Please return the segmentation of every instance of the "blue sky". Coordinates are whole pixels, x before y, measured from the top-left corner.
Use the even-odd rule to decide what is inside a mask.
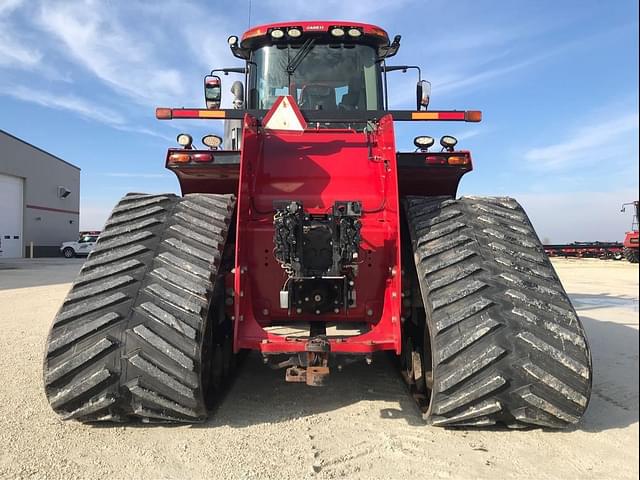
[[[557,242],[580,240],[620,240],[632,222],[629,214],[619,213],[620,204],[638,198],[638,3],[630,0],[591,1],[429,1],[379,0],[372,2],[337,0],[252,1],[251,24],[290,20],[339,19],[376,23],[393,35],[402,33],[402,46],[393,64],[418,64],[433,86],[431,109],[482,109],[485,120],[479,124],[398,124],[397,147],[409,150],[414,134],[455,134],[461,146],[473,150],[475,170],[463,180],[461,194],[511,195],[519,199],[531,216],[541,238]],[[205,2],[0,0],[0,127],[81,167],[81,229],[100,228],[114,203],[127,191],[179,191],[173,175],[162,168],[167,147],[174,144],[177,132],[186,131],[198,138],[205,133],[221,133],[222,124],[214,121],[159,122],[154,119],[154,106],[203,106],[201,77],[214,67],[241,65],[229,52],[225,39],[248,29],[248,0]],[[412,73],[390,73],[391,107],[411,109],[415,79]],[[225,77],[224,93],[229,89],[232,77]]]

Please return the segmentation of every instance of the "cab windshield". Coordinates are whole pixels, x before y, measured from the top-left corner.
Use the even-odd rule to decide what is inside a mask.
[[[376,110],[382,108],[379,67],[376,61],[376,52],[373,47],[366,45],[340,44],[314,44],[309,51],[304,54],[292,73],[287,72],[287,68],[300,51],[302,45],[275,45],[259,48],[253,54],[250,82],[252,87],[251,99],[255,109],[269,109],[280,95],[292,95],[302,110],[324,110],[331,111]]]

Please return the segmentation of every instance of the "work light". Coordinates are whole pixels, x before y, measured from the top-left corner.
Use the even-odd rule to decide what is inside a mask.
[[[426,150],[432,146],[435,142],[434,138],[430,136],[418,136],[414,138],[414,144],[418,149],[422,150]]]
[[[184,133],[182,133],[177,135],[177,143],[185,148],[191,148],[192,142],[193,141],[191,135]]]
[[[202,143],[206,146],[213,150],[217,149],[222,143],[222,138],[216,135],[210,134],[211,135],[207,135],[202,138]]]
[[[447,135],[444,135],[440,140],[440,145],[449,151],[453,151],[454,148],[458,141],[455,137]]]
[[[345,35],[345,32],[343,28],[337,27],[335,27],[330,30],[330,34],[335,37],[341,37]]]
[[[280,39],[284,37],[284,31],[280,29],[273,29],[270,34],[273,39]]]

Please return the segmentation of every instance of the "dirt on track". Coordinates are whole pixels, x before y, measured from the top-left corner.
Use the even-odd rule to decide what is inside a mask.
[[[370,367],[361,362],[344,366],[342,372],[333,372],[328,387],[320,389],[284,383],[284,372],[269,370],[255,354],[247,358],[234,384],[205,424],[194,426],[92,426],[60,421],[48,406],[42,389],[42,363],[44,344],[50,324],[82,261],[0,261],[0,478],[256,478],[290,479],[311,478],[534,478],[538,479],[607,478],[638,478],[638,265],[596,260],[554,260],[554,264],[586,328],[593,354],[594,386],[592,399],[582,423],[567,431],[521,430],[451,430],[425,426],[387,355],[377,355]]]

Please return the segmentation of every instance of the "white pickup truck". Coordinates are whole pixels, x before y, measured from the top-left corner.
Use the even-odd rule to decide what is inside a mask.
[[[61,243],[60,251],[65,258],[73,258],[77,256],[86,256],[92,251],[99,235],[97,234],[85,234],[80,237],[78,241]]]

